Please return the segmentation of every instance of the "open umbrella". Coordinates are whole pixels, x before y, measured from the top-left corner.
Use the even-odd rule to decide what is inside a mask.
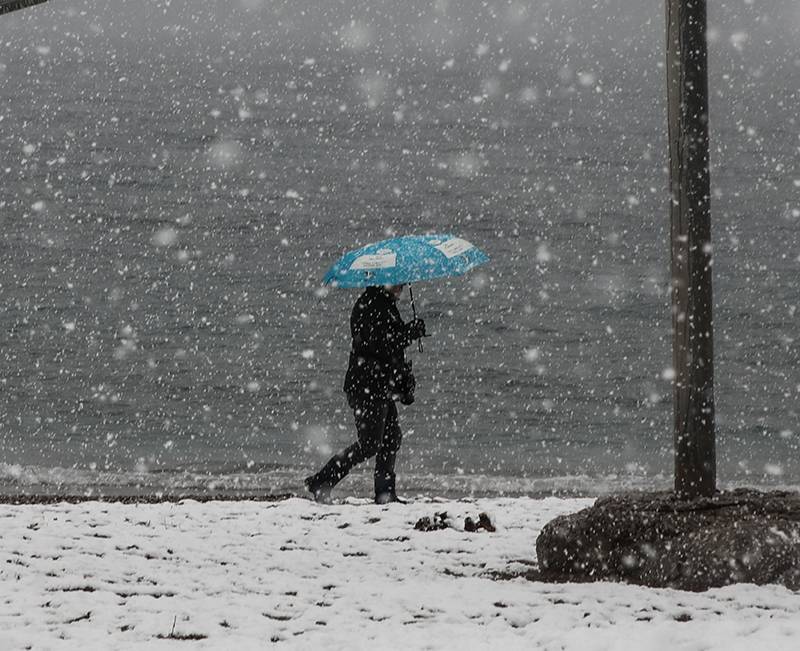
[[[328,270],[323,279],[324,284],[343,288],[365,287],[375,285],[393,285],[406,284],[443,277],[460,275],[489,260],[487,255],[467,240],[448,234],[397,237],[370,244],[345,254]],[[413,293],[409,287],[412,309],[416,319],[416,314]],[[422,351],[421,340],[419,344]]]

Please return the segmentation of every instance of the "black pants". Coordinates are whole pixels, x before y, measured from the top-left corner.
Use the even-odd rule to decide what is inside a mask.
[[[322,469],[311,478],[312,490],[321,487],[331,488],[344,478],[354,466],[373,456],[376,456],[374,479],[375,491],[376,496],[395,493],[395,475],[394,471],[396,456],[401,444],[402,436],[395,404],[392,400],[388,399],[384,401],[353,404],[358,440],[330,459]]]

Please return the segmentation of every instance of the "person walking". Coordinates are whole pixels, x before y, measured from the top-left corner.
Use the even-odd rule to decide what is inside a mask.
[[[410,364],[405,358],[405,349],[415,340],[426,335],[423,319],[414,319],[407,323],[403,321],[396,304],[405,286],[400,284],[388,286],[368,286],[355,304],[350,319],[352,346],[343,388],[355,418],[357,440],[338,454],[334,455],[317,473],[306,478],[304,484],[318,502],[329,502],[332,489],[347,475],[354,466],[372,457],[376,456],[374,476],[375,503],[382,504],[399,501],[396,492],[394,467],[402,436],[395,399],[406,405],[413,403],[415,383]]]

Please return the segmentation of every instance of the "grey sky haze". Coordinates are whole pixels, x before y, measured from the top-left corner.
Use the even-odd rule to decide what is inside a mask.
[[[570,43],[635,49],[659,47],[663,38],[664,8],[663,0],[544,0],[539,2],[519,0],[322,0],[145,0],[138,2],[119,0],[51,0],[45,5],[7,16],[0,23],[0,38],[52,39],[54,34],[80,39],[103,38],[143,43],[150,40],[182,39],[188,42],[198,39],[209,44],[224,42],[253,42],[276,47],[303,47],[319,51],[339,47],[385,55],[416,50],[444,56],[482,46],[512,49],[538,42]],[[797,59],[800,28],[800,3],[790,0],[732,0],[724,2],[709,2],[710,37],[716,42],[729,43],[738,48],[775,49]]]

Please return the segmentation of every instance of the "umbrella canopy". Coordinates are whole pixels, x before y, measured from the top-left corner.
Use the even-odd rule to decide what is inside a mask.
[[[441,235],[406,236],[389,239],[371,244],[347,253],[334,264],[324,276],[323,283],[338,287],[350,288],[377,285],[393,285],[406,284],[443,277],[460,275],[489,260],[487,255],[468,241],[448,234]]]

